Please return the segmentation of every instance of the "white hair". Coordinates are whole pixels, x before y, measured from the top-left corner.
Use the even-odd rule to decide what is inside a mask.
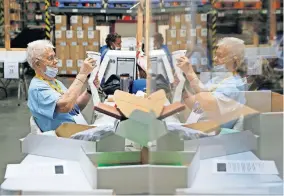
[[[245,73],[247,69],[246,65],[245,64],[245,45],[243,40],[233,37],[224,37],[224,38],[218,41],[217,46],[225,45],[224,46],[228,49],[229,55],[228,53],[228,58],[232,58],[235,60],[236,64],[236,68],[237,72],[241,73]]]
[[[42,55],[46,52],[47,49],[54,49],[54,47],[50,40],[38,40],[29,43],[27,49],[27,60],[29,64],[32,68],[34,67],[34,63],[38,62],[37,61],[37,59],[40,59]]]
[[[241,62],[242,60],[243,62],[245,50],[245,45],[243,40],[233,37],[225,37],[218,41],[217,46],[226,45],[226,46],[229,50],[229,56],[237,56]]]

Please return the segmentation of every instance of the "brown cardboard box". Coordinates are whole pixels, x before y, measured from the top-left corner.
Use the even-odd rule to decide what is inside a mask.
[[[55,30],[55,39],[56,43],[65,42],[66,42],[66,31],[59,30]]]
[[[78,44],[83,44],[83,42],[87,42],[88,38],[88,32],[84,30],[78,30],[77,33],[77,40]]]
[[[196,24],[197,26],[206,27],[207,25],[207,14],[197,14],[196,17]]]
[[[77,38],[76,34],[77,32],[76,31],[68,30],[66,32],[66,42],[70,45],[75,45],[75,41],[77,44]]]
[[[171,15],[170,18],[170,22],[169,26],[170,24],[170,29],[180,29],[181,27],[181,16],[179,15]]]
[[[78,58],[79,60],[82,55],[80,53],[83,51],[80,51],[80,46],[78,45],[70,45],[70,59],[74,60],[75,62]]]
[[[59,75],[66,75],[66,60],[64,59],[59,59],[58,62],[58,66],[57,64],[58,68],[58,71]]]
[[[64,31],[65,30],[66,32],[67,28],[67,17],[64,15],[56,15],[55,18],[55,29],[58,30],[62,30]]]
[[[80,16],[74,15],[70,17],[70,25],[71,23],[70,29],[73,30],[77,31],[78,30],[83,30],[82,25],[83,25],[82,16]]]
[[[187,44],[180,44],[179,46],[179,50],[187,50]]]
[[[71,56],[70,55],[69,49],[70,51],[69,45],[66,44],[66,42],[59,42],[61,43],[56,43],[56,54],[59,59],[67,59]]]
[[[99,47],[98,42],[94,42],[93,44],[90,44],[87,46],[85,48],[86,51],[92,51],[99,52]]]
[[[197,37],[200,38],[207,38],[207,32],[208,32],[207,28],[200,28],[196,30],[197,32]]]
[[[181,44],[186,42],[187,38],[187,31],[183,29],[179,29],[178,31],[177,29],[177,44]]]
[[[89,44],[93,44],[94,42],[98,42],[99,44],[100,40],[100,31],[96,30],[92,31],[88,31],[88,36],[87,40]]]
[[[167,45],[175,45],[177,42],[177,31],[175,30],[166,30],[166,41]]]
[[[168,47],[171,53],[172,52],[180,50],[179,49],[179,45],[175,44],[176,45],[169,45]]]
[[[67,59],[66,62],[66,73],[69,74],[74,75],[78,74],[78,71],[76,63],[73,59]]]
[[[183,29],[190,30],[191,26],[191,14],[184,14],[182,15],[181,16],[181,29]]]
[[[79,73],[82,66],[84,62],[84,60],[82,59],[78,59],[77,62],[77,67],[78,73]]]
[[[187,38],[190,38],[198,36],[197,35],[197,30],[195,29],[189,29],[191,30],[187,31]]]
[[[95,23],[94,22],[94,17],[92,16],[83,16],[83,20],[82,18],[83,24],[83,30],[87,31],[91,30],[90,31],[94,30]]]

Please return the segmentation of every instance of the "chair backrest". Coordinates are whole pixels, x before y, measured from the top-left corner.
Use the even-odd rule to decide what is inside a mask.
[[[36,134],[41,134],[42,132],[36,123],[33,116],[31,116],[30,121],[30,127],[31,133]]]

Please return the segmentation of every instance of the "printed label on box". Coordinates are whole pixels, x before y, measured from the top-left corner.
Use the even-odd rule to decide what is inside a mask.
[[[180,37],[186,37],[186,30],[180,30]]]
[[[72,46],[76,46],[77,44],[77,42],[72,42],[71,44]]]
[[[77,60],[77,66],[80,67],[83,65],[84,61],[85,60]]]
[[[67,73],[66,70],[63,70],[59,72],[62,74],[66,74]]]
[[[77,38],[82,39],[84,38],[84,32],[80,30],[78,31],[77,32]]]
[[[88,31],[88,38],[90,39],[94,39],[94,31]]]
[[[62,31],[58,30],[56,30],[55,33],[55,38],[57,39],[61,39],[62,37]]]
[[[88,42],[83,42],[82,45],[84,46],[88,46]]]
[[[71,74],[72,73],[73,74],[77,74],[79,72],[76,70],[72,70]]]
[[[208,59],[206,58],[201,58],[201,65],[207,65],[208,63]]]
[[[77,24],[78,22],[78,16],[71,16],[70,21],[71,19],[70,23],[71,21],[71,24]]]
[[[191,36],[196,36],[196,29],[191,29],[190,31],[191,35],[190,33]]]
[[[171,30],[171,36],[172,38],[176,38],[176,30]]]
[[[61,41],[60,46],[66,46],[67,45],[66,42],[62,42]]]
[[[82,31],[84,29],[81,27],[77,27],[77,31]]]
[[[66,66],[69,67],[73,67],[73,60],[66,60]]]
[[[62,16],[58,15],[56,15],[55,18],[55,23],[58,24],[62,23]]]
[[[205,28],[204,27],[201,31],[201,36],[203,37],[207,37],[207,29]]]
[[[206,22],[207,20],[207,14],[201,14],[201,20],[202,22]]]
[[[66,32],[66,38],[68,39],[72,39],[73,37],[73,31],[69,30],[67,31]]]
[[[58,59],[58,62],[57,67],[62,67],[62,60],[60,59]]]
[[[175,17],[175,22],[178,22],[176,23],[180,22],[180,17],[181,16],[177,15]]]
[[[83,16],[83,24],[88,24],[90,20],[89,17],[90,16]]]
[[[177,44],[181,44],[181,41],[177,41]]]
[[[67,29],[67,27],[66,26],[62,26],[61,29],[62,31],[66,31]]]
[[[167,42],[167,45],[172,45],[172,42]]]
[[[203,42],[203,40],[201,39],[197,39],[197,43],[200,44],[204,43]]]
[[[93,44],[94,46],[98,46],[100,44],[98,42],[94,42]]]
[[[190,22],[191,20],[191,15],[190,14],[186,14],[185,16],[185,20],[186,22]]]
[[[186,44],[190,44],[192,42],[189,40],[187,40]]]

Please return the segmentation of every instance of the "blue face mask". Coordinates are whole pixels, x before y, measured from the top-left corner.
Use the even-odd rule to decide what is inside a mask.
[[[222,65],[217,65],[213,68],[215,72],[228,72],[228,70],[225,65],[226,64],[220,64]]]
[[[46,66],[46,71],[44,72],[46,76],[48,76],[50,78],[55,78],[58,72],[58,68],[54,68],[49,66]]]

